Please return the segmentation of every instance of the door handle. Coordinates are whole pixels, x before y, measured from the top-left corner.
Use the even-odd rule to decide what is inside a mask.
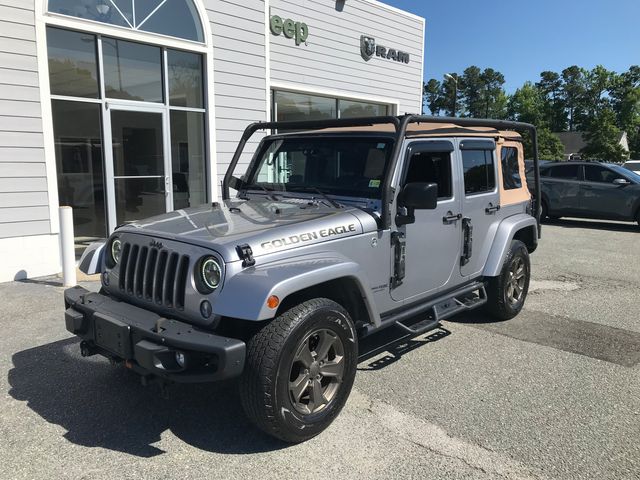
[[[492,203],[489,203],[488,207],[485,208],[486,215],[487,214],[491,214],[495,213],[501,209],[501,207],[499,204],[494,206]]]
[[[462,214],[461,213],[457,214],[454,214],[450,211],[448,211],[446,215],[443,218],[443,223],[446,224],[450,224],[455,222],[461,219],[462,218]]]

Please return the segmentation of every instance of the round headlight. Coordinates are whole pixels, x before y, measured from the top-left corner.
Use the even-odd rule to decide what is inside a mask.
[[[118,239],[117,238],[112,241],[111,246],[111,255],[112,259],[116,264],[120,262],[122,251],[122,242]]]
[[[220,266],[214,258],[210,257],[203,260],[201,264],[201,277],[203,282],[206,287],[212,290],[218,287],[221,279],[221,270]]]

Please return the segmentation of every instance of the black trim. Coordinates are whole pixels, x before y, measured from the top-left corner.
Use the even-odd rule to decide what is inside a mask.
[[[501,120],[462,118],[436,117],[417,115],[366,117],[350,119],[339,119],[293,122],[259,122],[248,125],[241,138],[224,178],[222,191],[223,199],[230,199],[229,187],[233,174],[248,141],[257,130],[319,130],[329,128],[369,126],[387,124],[391,124],[395,127],[396,139],[390,160],[388,172],[395,172],[400,159],[403,146],[403,141],[407,136],[407,130],[410,123],[425,123],[452,124],[462,127],[487,127],[499,130],[507,130],[526,131],[530,133],[534,155],[534,167],[535,191],[540,192],[540,181],[537,131],[534,125],[520,122]],[[383,191],[382,211],[382,229],[390,229],[392,225],[392,208],[395,201],[395,190],[391,185],[393,174],[388,174],[385,179]],[[539,235],[541,234],[540,221],[540,210],[541,202],[540,195],[535,195],[535,216],[537,221]]]
[[[460,150],[495,150],[496,146],[495,141],[486,139],[481,140],[477,140],[464,140],[460,142]]]
[[[75,287],[64,291],[65,307],[65,321],[67,330],[82,339],[83,355],[98,353],[116,360],[126,361],[128,366],[142,375],[153,375],[177,382],[190,383],[215,381],[238,376],[243,372],[246,349],[244,341],[217,335],[181,321],[166,318],[149,311],[124,302],[120,302],[106,295],[91,292],[81,287]],[[184,368],[175,363],[175,352],[183,352],[187,358],[187,364]]]

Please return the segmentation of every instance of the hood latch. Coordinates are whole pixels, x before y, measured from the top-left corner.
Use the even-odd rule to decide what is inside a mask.
[[[253,256],[253,252],[251,248],[248,244],[245,244],[236,246],[236,250],[241,260],[243,261],[242,266],[246,268],[246,267],[250,267],[255,265],[255,260]]]

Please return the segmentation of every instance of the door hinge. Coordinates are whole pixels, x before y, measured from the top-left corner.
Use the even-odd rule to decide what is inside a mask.
[[[255,265],[255,260],[253,256],[253,252],[251,247],[247,244],[245,244],[236,246],[236,250],[241,260],[243,261],[242,266],[246,268],[246,267],[250,267]]]

